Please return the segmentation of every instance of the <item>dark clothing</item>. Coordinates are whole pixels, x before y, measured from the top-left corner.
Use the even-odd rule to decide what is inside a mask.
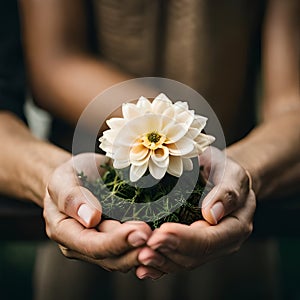
[[[18,8],[17,1],[13,0],[9,0],[7,1],[0,1],[0,18],[1,22],[0,33],[0,110],[8,110],[18,115],[20,118],[25,119],[23,109],[25,97],[25,75],[20,34],[20,26],[18,14]]]

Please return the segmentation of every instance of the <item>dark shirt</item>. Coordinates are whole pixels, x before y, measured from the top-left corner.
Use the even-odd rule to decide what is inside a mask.
[[[18,10],[18,5],[16,0],[0,1],[0,18],[1,22],[0,33],[0,110],[8,110],[16,114],[21,118],[24,119],[24,115],[23,108],[25,96],[25,76],[22,51],[20,32],[20,26]]]

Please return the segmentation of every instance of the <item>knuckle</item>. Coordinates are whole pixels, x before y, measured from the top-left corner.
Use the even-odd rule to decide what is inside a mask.
[[[72,188],[65,191],[63,191],[59,193],[58,198],[58,206],[59,210],[65,213],[69,212],[70,210],[74,205],[74,199],[75,201],[77,191],[76,188]]]
[[[74,197],[73,193],[71,192],[69,192],[69,193],[65,195],[62,197],[60,197],[60,205],[61,209],[65,212],[69,210],[68,209],[73,201]]]
[[[240,195],[237,189],[232,188],[228,188],[225,190],[225,194],[224,198],[225,202],[224,204],[228,211],[231,211],[239,207],[241,204],[239,200],[240,200]]]

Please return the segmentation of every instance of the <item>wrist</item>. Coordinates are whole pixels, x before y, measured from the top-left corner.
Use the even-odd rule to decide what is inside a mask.
[[[259,169],[256,165],[258,161],[259,160],[252,160],[251,158],[251,154],[249,154],[242,149],[237,149],[233,147],[230,147],[226,149],[226,153],[227,157],[228,157],[240,165],[244,170],[246,175],[247,175],[249,183],[249,190],[253,190],[256,196],[260,193],[261,182],[259,174]],[[253,161],[256,163],[251,163]]]
[[[45,142],[39,141],[34,141],[31,145],[27,145],[27,155],[28,159],[24,163],[23,169],[27,171],[23,175],[22,182],[24,186],[25,198],[29,199],[34,202],[40,206],[43,206],[43,200],[45,196],[46,190],[50,177],[53,172],[57,167],[71,158],[71,154],[55,146]]]

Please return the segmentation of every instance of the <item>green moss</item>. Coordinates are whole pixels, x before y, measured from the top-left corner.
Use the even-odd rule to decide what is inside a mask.
[[[103,176],[91,183],[83,173],[78,174],[83,186],[90,190],[99,200],[102,206],[103,218],[110,219],[116,219],[123,222],[131,220],[141,220],[146,221],[152,228],[156,228],[165,222],[177,222],[185,224],[190,224],[195,221],[202,219],[201,210],[199,206],[199,200],[204,192],[205,182],[200,174],[197,180],[196,185],[190,182],[188,175],[186,179],[181,179],[180,185],[177,185],[179,178],[166,174],[163,178],[153,186],[143,188],[141,182],[134,184],[127,180],[124,171],[115,169],[104,164],[105,172]],[[143,205],[135,205],[133,204],[143,203]]]

